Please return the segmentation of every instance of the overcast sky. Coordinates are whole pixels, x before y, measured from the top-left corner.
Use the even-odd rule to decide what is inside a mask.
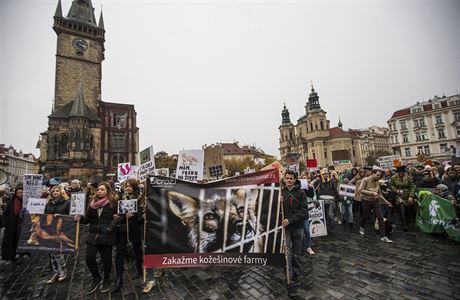
[[[283,99],[290,112],[293,124],[304,112],[312,81],[319,95],[321,104],[333,126],[337,126],[339,115],[345,128],[363,128],[373,125],[384,126],[394,111],[442,94],[447,96],[460,93],[460,1],[148,1],[93,1],[97,20],[102,6],[106,31],[105,58],[102,71],[102,101],[134,104],[138,115],[137,124],[140,129],[140,147],[154,146],[155,151],[164,150],[173,154],[182,149],[198,149],[204,144],[238,141],[242,144],[255,144],[268,153],[279,156],[278,143]],[[52,26],[57,0],[0,0],[0,91],[1,111],[0,142],[36,154],[40,153],[35,147],[40,133],[46,130],[54,96],[56,39]],[[62,0],[63,13],[67,15],[72,0]]]

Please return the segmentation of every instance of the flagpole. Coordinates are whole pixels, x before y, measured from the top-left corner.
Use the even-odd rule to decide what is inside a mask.
[[[286,235],[286,231],[284,226],[282,225],[283,234],[284,238],[283,245],[284,243],[284,253],[286,264],[286,277],[287,285],[289,286],[291,283],[291,281],[289,269],[289,260],[287,252]],[[284,200],[281,199],[283,199],[282,196],[281,179],[280,182],[280,187],[279,200],[281,203],[281,209],[282,217],[282,221],[284,221]]]

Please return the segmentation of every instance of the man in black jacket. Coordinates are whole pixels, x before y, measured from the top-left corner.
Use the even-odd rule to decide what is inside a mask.
[[[292,171],[286,171],[284,179],[284,185],[282,189],[284,217],[282,224],[285,229],[285,235],[286,249],[288,260],[288,266],[289,276],[291,279],[291,285],[287,288],[292,288],[294,283],[296,282],[300,271],[299,258],[302,249],[303,227],[304,222],[308,215],[308,204],[306,195],[300,188],[301,186],[296,173]]]

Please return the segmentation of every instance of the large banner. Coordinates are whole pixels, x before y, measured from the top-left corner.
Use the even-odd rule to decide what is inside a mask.
[[[176,172],[176,178],[189,181],[198,181],[203,180],[204,166],[204,150],[181,150],[178,155],[178,160]]]
[[[282,240],[283,242],[278,170],[274,169],[230,178],[205,184],[198,184],[177,179],[151,175],[146,182],[147,190],[146,233],[145,242],[145,268],[177,268],[181,267],[270,265],[275,266],[284,266],[284,254],[282,254]]]
[[[73,216],[57,216],[50,214],[36,214],[34,215],[26,213],[23,218],[18,245],[18,252],[55,252],[70,253],[75,251],[77,235],[77,223],[73,221]]]
[[[449,200],[437,196],[426,191],[421,198],[417,212],[416,223],[417,228],[426,233],[442,233],[446,232],[450,238],[460,243],[460,222],[456,215],[455,210]]]

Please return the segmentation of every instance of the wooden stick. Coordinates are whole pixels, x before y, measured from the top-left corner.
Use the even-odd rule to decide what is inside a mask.
[[[80,224],[80,220],[77,221],[76,233],[76,237],[75,248],[76,250],[79,249],[79,232]]]
[[[282,224],[282,228],[284,237],[284,252],[286,263],[286,277],[287,285],[291,285],[291,281],[289,269],[289,258],[287,254],[286,234],[286,231],[284,226]],[[282,221],[284,221],[284,199],[282,199],[282,195],[281,190],[282,192],[281,184],[280,182],[280,187],[279,200],[281,203],[281,209],[282,217]]]

